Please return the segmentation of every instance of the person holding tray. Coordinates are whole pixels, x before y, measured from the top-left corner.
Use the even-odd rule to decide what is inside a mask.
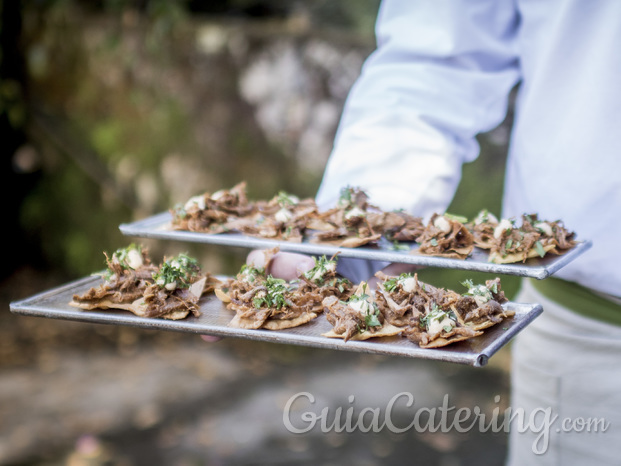
[[[621,267],[621,246],[621,139],[617,131],[621,116],[621,23],[621,2],[605,1],[534,2],[522,0],[465,0],[443,1],[383,0],[376,24],[377,48],[367,60],[347,100],[331,154],[316,198],[319,206],[333,206],[343,185],[357,186],[366,191],[375,204],[384,209],[402,209],[425,218],[447,209],[461,177],[461,165],[478,157],[477,134],[493,129],[505,118],[509,93],[519,84],[516,110],[507,165],[502,214],[506,218],[537,212],[544,218],[561,219],[581,238],[593,240],[593,248],[547,280],[525,280],[516,301],[541,304],[545,312],[517,336],[512,347],[512,407],[528,414],[549,411],[559,417],[545,445],[536,442],[540,432],[511,430],[508,459],[510,466],[545,464],[619,464],[617,440],[621,435]],[[272,262],[270,273],[289,279],[313,266],[312,258],[281,252]],[[382,265],[341,260],[342,273],[355,280],[367,279]],[[565,431],[562,419],[606,420],[606,432]],[[262,251],[251,251],[247,261],[261,264]],[[392,264],[392,273],[404,271],[411,266]]]

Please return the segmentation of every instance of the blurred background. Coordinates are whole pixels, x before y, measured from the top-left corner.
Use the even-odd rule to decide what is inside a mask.
[[[117,226],[161,212],[195,194],[227,188],[245,179],[251,198],[270,198],[282,189],[306,198],[316,192],[346,96],[374,44],[373,28],[379,0],[178,0],[0,0],[0,129],[3,157],[1,188],[9,212],[4,227],[5,248],[0,281],[0,465],[55,465],[352,464],[363,465],[411,463],[449,465],[503,464],[507,433],[478,432],[329,433],[290,434],[283,425],[283,408],[289,398],[300,390],[314,393],[320,406],[348,406],[348,396],[355,395],[357,408],[384,406],[397,392],[412,392],[418,406],[438,407],[447,393],[454,406],[491,410],[507,407],[510,355],[505,347],[482,369],[444,363],[326,351],[230,339],[208,344],[196,336],[11,315],[8,304],[104,268],[104,251],[110,252],[133,241],[121,235]],[[481,156],[464,167],[464,175],[450,212],[473,217],[484,206],[498,215],[512,112],[494,131],[480,136]],[[155,260],[183,251],[198,257],[205,270],[233,275],[244,261],[247,250],[161,241],[143,240]],[[485,275],[425,269],[420,278],[435,285],[456,288],[464,278],[487,279]],[[502,281],[509,297],[515,293],[518,282],[506,276]]]

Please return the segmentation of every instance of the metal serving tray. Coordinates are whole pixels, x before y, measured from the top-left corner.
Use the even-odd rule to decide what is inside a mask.
[[[547,278],[566,265],[591,247],[591,241],[582,241],[563,255],[548,255],[543,258],[528,259],[525,263],[503,264],[488,263],[488,253],[482,249],[476,248],[470,257],[464,260],[429,256],[417,254],[418,244],[411,243],[409,251],[395,250],[394,245],[386,240],[380,241],[377,247],[366,247],[350,248],[304,242],[299,243],[257,238],[235,233],[212,234],[172,230],[170,224],[172,217],[170,213],[166,212],[131,223],[119,225],[120,230],[124,235],[138,237],[204,243],[245,248],[264,248],[269,249],[278,246],[281,251],[297,252],[315,255],[325,255],[329,257],[339,251],[339,257],[344,257],[414,264],[424,266],[512,275],[541,279]],[[402,247],[410,243],[400,243]]]
[[[202,334],[329,349],[427,359],[457,363],[480,367],[485,365],[490,357],[506,344],[521,330],[542,312],[542,307],[538,304],[505,303],[506,308],[515,310],[515,316],[487,329],[481,336],[437,349],[424,349],[402,337],[396,336],[386,338],[344,342],[339,339],[326,338],[321,335],[331,329],[330,323],[321,315],[309,323],[296,328],[276,331],[239,329],[227,326],[235,313],[227,309],[214,294],[203,296],[200,302],[201,316],[175,321],[162,319],[138,317],[129,312],[108,310],[94,311],[84,311],[68,305],[74,294],[82,294],[91,287],[101,284],[102,278],[95,276],[90,276],[10,304],[11,312],[21,315],[95,323],[130,326],[139,328]]]

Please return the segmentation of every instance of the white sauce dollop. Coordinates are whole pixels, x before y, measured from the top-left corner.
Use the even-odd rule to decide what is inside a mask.
[[[493,214],[489,212],[481,212],[475,219],[475,225],[479,225],[483,223],[489,223],[496,224],[499,222],[498,221],[497,217]]]
[[[221,190],[217,191],[210,196],[211,199],[215,201],[219,200],[225,194],[225,190]]]
[[[136,249],[131,249],[128,251],[127,258],[127,265],[131,268],[135,270],[142,266],[143,264],[143,258],[141,253]]]
[[[352,302],[348,303],[349,307],[350,307],[357,311],[360,315],[365,316],[369,315],[370,305],[370,303],[366,300],[359,300]]]
[[[354,217],[363,217],[365,216],[365,212],[361,209],[356,206],[351,209],[344,215],[345,219],[350,219]]]
[[[195,196],[189,199],[184,206],[184,210],[188,211],[197,208],[201,210],[205,209],[205,200],[203,195],[198,195],[200,196]]]
[[[398,282],[402,287],[405,292],[412,293],[416,290],[416,285],[417,283],[415,278],[413,277],[406,277],[408,278],[403,278],[398,280]]]
[[[451,226],[449,221],[443,216],[439,216],[435,218],[434,222],[434,226],[440,230],[445,233],[449,233],[451,230]]]
[[[506,219],[502,219],[498,225],[494,230],[494,237],[496,238],[500,238],[505,231],[513,228],[513,224],[510,220]]]
[[[429,336],[432,338],[441,333],[444,329],[444,327],[449,327],[452,329],[455,325],[454,321],[448,317],[444,317],[441,321],[439,320],[432,320],[429,325],[428,332]]]
[[[290,220],[293,216],[291,212],[287,209],[286,208],[282,208],[275,214],[274,218],[278,221],[282,223],[284,223]]]
[[[534,224],[534,227],[539,230],[543,233],[548,236],[553,236],[553,231],[551,225],[545,222],[538,222]]]

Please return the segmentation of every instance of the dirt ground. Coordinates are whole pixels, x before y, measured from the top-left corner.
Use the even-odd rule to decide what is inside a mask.
[[[508,404],[508,349],[499,351],[483,369],[454,364],[227,339],[211,344],[194,335],[18,316],[9,312],[9,303],[61,284],[58,280],[27,268],[16,273],[0,285],[0,465],[268,465],[281,464],[320,465],[367,465],[418,464],[450,466],[482,464],[502,465],[506,453],[507,433],[473,428],[465,432],[412,428],[399,433],[389,428],[337,432],[333,425],[338,408],[354,413],[353,420],[367,407],[386,414],[390,402],[397,394],[412,394],[413,406],[406,407],[404,397],[393,415],[394,426],[408,426],[417,410],[438,408],[447,400],[455,409],[479,407],[485,414]],[[321,428],[319,420],[311,430],[303,412],[324,413],[328,429]],[[287,429],[287,422],[306,433],[295,433]]]

